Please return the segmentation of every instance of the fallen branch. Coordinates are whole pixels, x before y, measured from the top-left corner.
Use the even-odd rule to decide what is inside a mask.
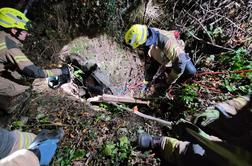
[[[129,108],[122,106],[112,102],[111,104],[117,107],[127,111],[131,113],[135,114],[143,118],[156,121],[157,122],[166,126],[171,129],[173,124],[175,123],[168,121],[167,121],[157,118],[144,114],[140,112],[139,112],[137,108],[134,108],[133,110]]]
[[[204,75],[211,75],[226,74],[230,74],[230,73],[234,74],[245,73],[252,72],[252,70],[235,70],[237,71],[232,71],[218,72],[207,72],[197,73],[195,77],[198,77]]]

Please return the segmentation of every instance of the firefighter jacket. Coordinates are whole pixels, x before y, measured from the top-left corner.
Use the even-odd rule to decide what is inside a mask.
[[[37,66],[33,64],[21,50],[21,46],[22,46],[21,42],[9,34],[3,31],[0,31],[0,72],[1,72],[9,70],[16,70],[22,74],[29,77],[36,78],[45,78],[51,76],[57,76],[62,74],[62,73],[61,69],[58,69],[44,70]]]
[[[178,38],[176,31],[168,31],[162,30],[155,28],[153,28],[154,30],[159,32],[159,36],[156,45],[151,45],[149,51],[148,50],[148,55],[153,58],[162,65],[166,66],[167,67],[171,67],[172,65],[172,70],[167,79],[167,84],[171,84],[175,83],[178,78],[183,74],[186,65],[190,60],[189,56],[185,53],[184,49],[185,45],[183,41]]]

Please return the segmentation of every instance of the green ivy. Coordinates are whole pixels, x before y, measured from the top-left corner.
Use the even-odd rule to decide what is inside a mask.
[[[76,160],[81,159],[86,156],[86,151],[84,150],[78,150],[68,147],[64,147],[64,148],[59,150],[56,156],[56,160],[54,161],[55,165],[66,166],[67,166],[71,165],[72,161]]]
[[[130,142],[126,136],[121,136],[116,142],[112,141],[107,141],[104,145],[101,152],[103,156],[112,159],[110,160],[111,164],[116,165],[121,164],[127,162],[127,160],[129,157],[131,153],[132,149]]]
[[[190,109],[194,109],[195,105],[192,103],[195,103],[197,101],[198,93],[197,95],[198,87],[196,84],[186,84],[182,87],[181,92],[179,92],[178,99],[180,102],[181,103],[185,106]]]
[[[247,72],[249,73],[230,73],[223,76],[222,77],[223,83],[221,87],[223,89],[233,94],[242,95],[244,95],[249,94],[252,88],[252,72]],[[220,59],[221,63],[226,66],[226,70],[228,71],[247,70],[252,68],[252,60],[249,58],[248,51],[242,47],[241,47],[234,52],[222,55]]]

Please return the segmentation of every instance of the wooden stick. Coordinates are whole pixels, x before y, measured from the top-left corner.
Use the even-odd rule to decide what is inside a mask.
[[[119,105],[115,103],[111,102],[111,104],[117,107],[125,110],[129,112],[137,115],[143,118],[156,121],[159,123],[164,125],[168,127],[168,128],[172,128],[173,122],[163,120],[159,118],[154,117],[147,115],[135,110],[133,110],[129,108]]]

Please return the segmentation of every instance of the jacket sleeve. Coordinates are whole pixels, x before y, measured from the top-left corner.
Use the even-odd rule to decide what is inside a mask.
[[[220,103],[215,106],[223,115],[227,117],[231,117],[236,115],[240,112],[239,111],[243,110],[243,109],[249,102],[250,101],[251,103],[249,96],[240,96],[242,97],[238,97],[231,100],[229,100],[225,102]]]
[[[26,149],[22,149],[22,150],[17,151],[6,157],[1,160],[0,161],[0,166],[32,166],[39,166],[39,161],[36,155],[32,152]]]
[[[62,73],[61,69],[57,69],[45,70],[38,67],[31,62],[19,48],[11,48],[13,49],[9,49],[7,57],[10,61],[11,62],[17,65],[20,71],[24,73],[27,76],[34,78],[46,78],[46,77],[62,75]]]

